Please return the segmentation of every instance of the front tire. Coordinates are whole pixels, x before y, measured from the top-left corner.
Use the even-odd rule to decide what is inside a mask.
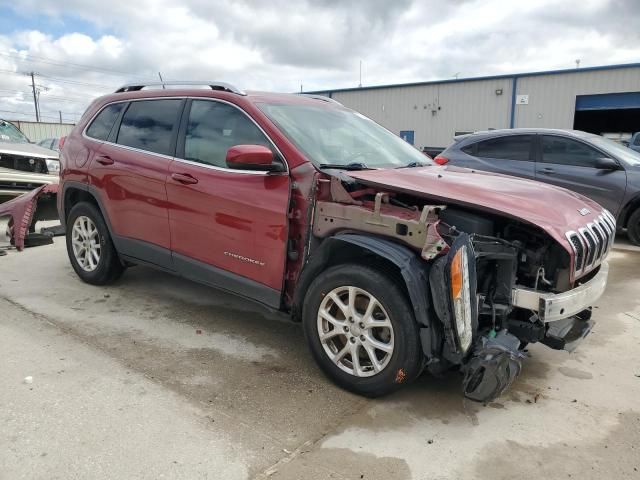
[[[302,319],[306,338],[314,358],[325,374],[341,387],[358,394],[370,397],[375,397],[391,393],[416,378],[420,373],[423,355],[420,347],[419,330],[410,305],[403,291],[393,279],[377,270],[359,265],[346,264],[333,267],[319,275],[310,286],[305,298]]]
[[[631,215],[627,223],[627,227],[628,237],[631,243],[637,246],[640,246],[640,208],[637,208]]]
[[[75,205],[71,210],[66,222],[66,243],[68,255],[72,266],[77,274],[84,282],[95,285],[103,285],[111,283],[122,275],[124,268],[115,249],[105,222],[100,212],[95,205],[87,202],[82,202]]]

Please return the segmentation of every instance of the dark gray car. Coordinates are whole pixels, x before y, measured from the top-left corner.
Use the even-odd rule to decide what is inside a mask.
[[[511,129],[480,132],[456,137],[455,142],[436,157],[435,163],[448,164],[527,178],[563,187],[580,193],[591,198],[606,208],[616,216],[619,228],[628,228],[629,239],[636,245],[640,245],[640,153],[600,136],[580,131],[544,129]]]

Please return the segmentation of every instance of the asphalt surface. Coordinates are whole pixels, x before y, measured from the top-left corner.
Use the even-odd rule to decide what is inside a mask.
[[[241,299],[142,267],[131,268],[113,287],[94,287],[81,283],[69,265],[62,237],[55,244],[0,256],[0,480],[29,479],[177,478],[182,479],[427,479],[640,478],[640,252],[633,248],[614,250],[610,256],[610,279],[606,295],[597,303],[594,331],[572,355],[533,344],[521,375],[512,389],[494,403],[483,405],[463,400],[458,373],[439,380],[425,375],[403,391],[383,399],[369,400],[344,392],[325,379],[308,355],[301,328]]]

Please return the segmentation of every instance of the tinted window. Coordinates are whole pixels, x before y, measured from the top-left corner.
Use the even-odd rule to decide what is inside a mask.
[[[87,136],[100,140],[106,140],[117,118],[125,103],[117,103],[108,106],[101,111],[93,121],[86,132]]]
[[[602,153],[580,142],[566,138],[554,136],[542,136],[542,161],[546,163],[561,164],[566,165],[588,167],[594,167],[596,159],[604,156]]]
[[[470,155],[474,155],[475,153],[475,149],[477,144],[471,144],[460,149],[465,153]]]
[[[529,161],[531,151],[532,137],[527,135],[513,135],[486,140],[478,143],[476,155],[479,157],[488,158],[514,160]]]
[[[173,129],[176,124],[179,110],[182,101],[178,99],[152,100],[132,102],[123,116],[116,143],[164,155],[172,155],[171,142]]]
[[[638,135],[636,135],[633,145],[638,146],[640,146],[640,134]]]
[[[227,150],[232,146],[249,144],[254,145],[263,145],[271,148],[269,141],[248,117],[236,108],[220,102],[194,100],[191,106],[185,140],[185,159],[220,167],[226,167],[226,158]]]

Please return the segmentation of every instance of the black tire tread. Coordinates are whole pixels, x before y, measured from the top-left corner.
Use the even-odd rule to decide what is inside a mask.
[[[72,266],[79,277],[85,282],[94,285],[106,285],[114,282],[123,274],[125,267],[120,260],[116,250],[111,239],[108,228],[101,213],[96,206],[88,202],[80,202],[73,206],[68,216],[66,223],[67,232],[66,237],[67,252]],[[95,224],[98,230],[101,244],[101,262],[94,271],[88,272],[82,269],[75,259],[71,243],[71,230],[76,218],[82,215],[89,217]]]
[[[640,206],[631,215],[627,223],[627,229],[628,237],[631,243],[637,246],[640,246]]]

